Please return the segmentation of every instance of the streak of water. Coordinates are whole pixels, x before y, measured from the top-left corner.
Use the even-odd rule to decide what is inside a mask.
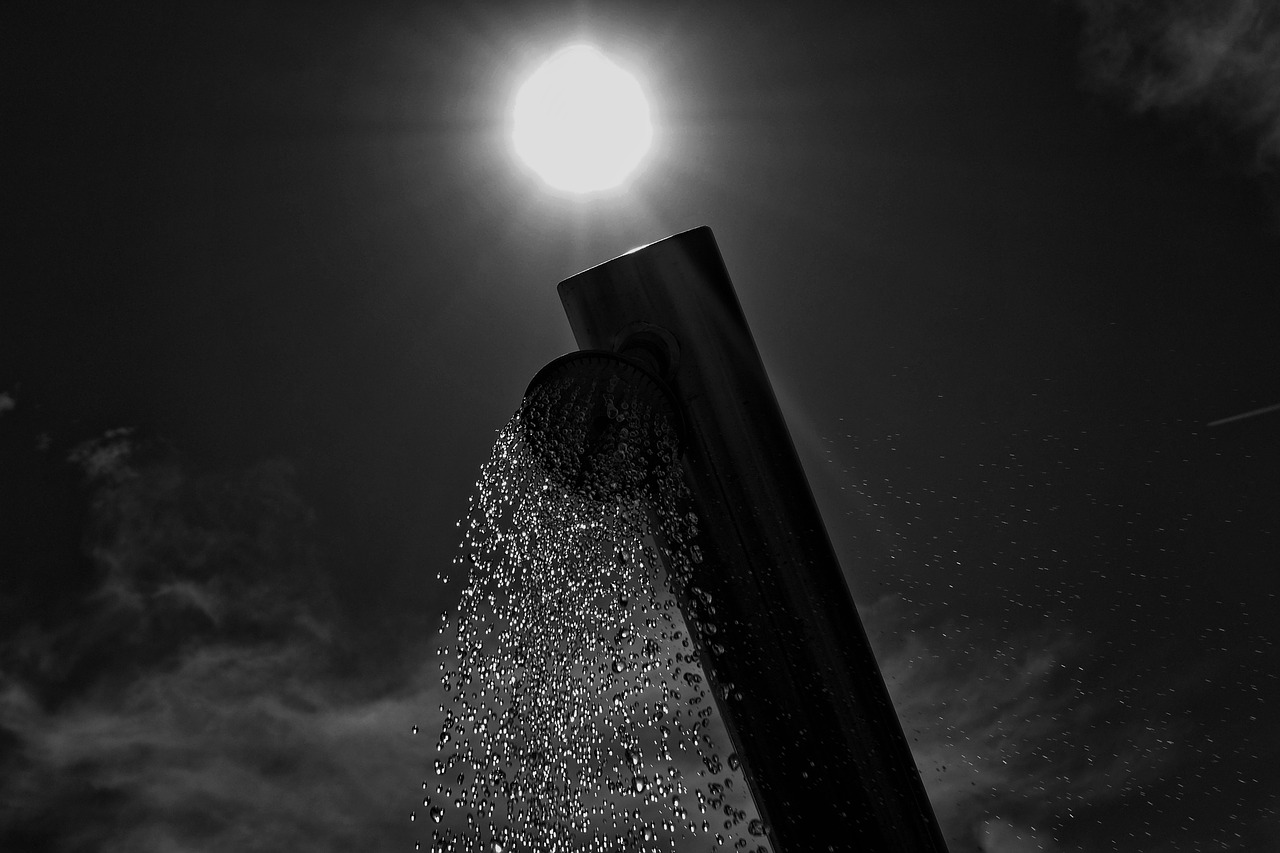
[[[551,383],[527,401],[500,434],[472,499],[457,563],[467,574],[458,612],[443,625],[439,650],[444,719],[423,805],[434,851],[636,851],[725,849],[765,853],[763,827],[707,685],[706,674],[679,608],[695,560],[696,516],[689,510],[672,425],[641,399],[603,389]],[[607,401],[607,431],[599,424],[601,391]]]

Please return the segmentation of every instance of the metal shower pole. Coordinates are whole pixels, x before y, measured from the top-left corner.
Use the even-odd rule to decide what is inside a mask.
[[[682,465],[697,508],[704,559],[694,580],[715,606],[716,641],[696,636],[716,697],[744,767],[775,852],[839,851],[944,853],[947,849],[711,230],[703,226],[645,246],[560,282],[558,290],[579,347],[618,352],[643,360],[670,384],[688,424]],[[695,634],[700,615],[685,613]]]

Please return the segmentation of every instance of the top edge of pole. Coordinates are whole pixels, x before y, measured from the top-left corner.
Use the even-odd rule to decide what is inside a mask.
[[[603,269],[619,263],[643,261],[645,257],[651,256],[678,245],[683,246],[692,243],[701,244],[705,247],[714,248],[718,255],[718,246],[711,228],[705,224],[633,248],[613,258],[583,270],[562,280],[558,285],[558,290],[562,291],[583,278],[589,278]]]

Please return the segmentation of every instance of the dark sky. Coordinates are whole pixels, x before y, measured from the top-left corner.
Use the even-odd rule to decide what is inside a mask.
[[[426,752],[408,730],[435,712],[431,634],[455,587],[440,586],[479,467],[535,371],[574,344],[553,287],[559,280],[638,245],[702,224],[715,231],[954,851],[1262,851],[1280,848],[1277,520],[1280,498],[1280,410],[1215,423],[1279,403],[1280,15],[1266,2],[996,2],[437,4],[379,3],[152,3],[0,5],[4,165],[0,177],[0,850],[410,850],[412,808]],[[627,187],[584,199],[549,192],[511,153],[508,112],[517,86],[545,57],[572,41],[591,41],[641,78],[654,108],[655,147]]]

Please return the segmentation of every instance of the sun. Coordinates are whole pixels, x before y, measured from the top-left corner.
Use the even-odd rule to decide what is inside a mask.
[[[637,80],[593,47],[578,44],[555,53],[523,85],[516,96],[514,112],[514,148],[519,155],[551,188],[578,194],[608,189],[622,183],[648,152],[653,134],[648,103]]]

